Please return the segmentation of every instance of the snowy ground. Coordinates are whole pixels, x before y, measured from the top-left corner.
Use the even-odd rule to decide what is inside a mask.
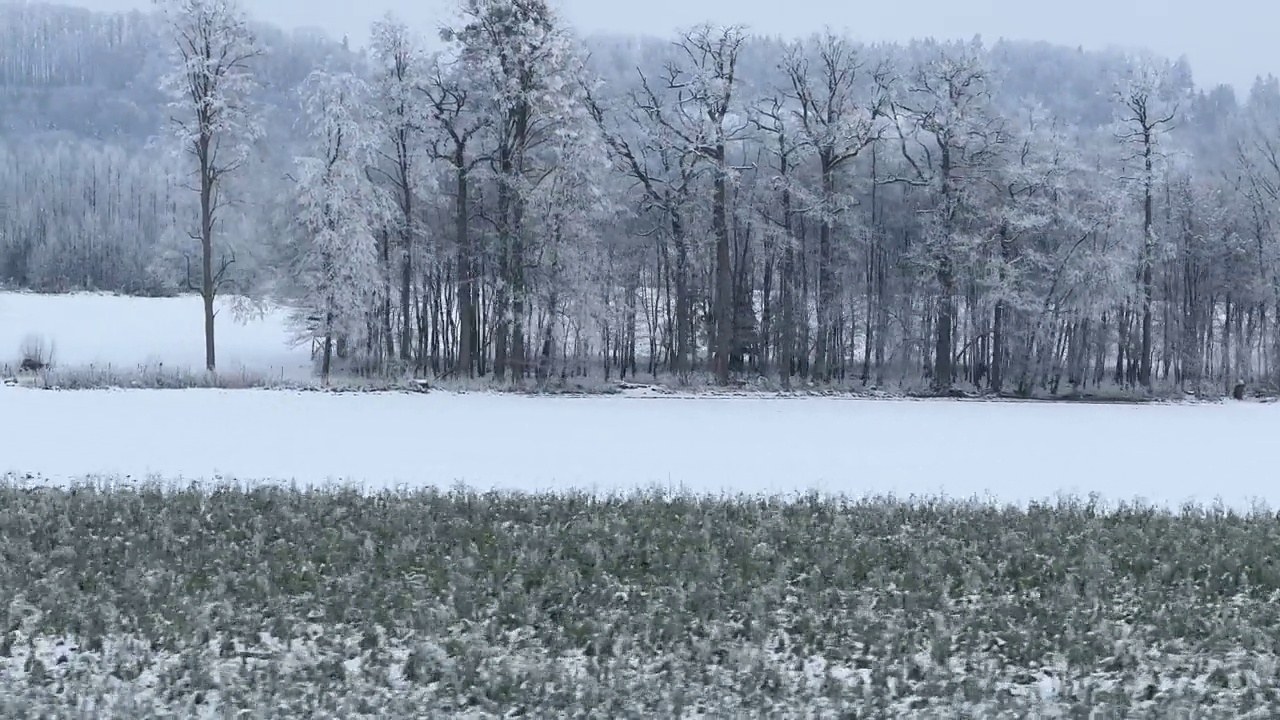
[[[6,365],[16,366],[21,360],[21,348],[27,337],[35,335],[53,347],[55,364],[63,367],[110,366],[125,368],[144,366],[154,370],[159,364],[172,371],[198,371],[204,368],[204,342],[201,300],[195,296],[168,298],[139,298],[90,293],[51,295],[20,293],[0,293],[0,368]],[[216,335],[219,368],[225,371],[252,370],[262,373],[278,372],[289,377],[306,376],[310,371],[309,348],[291,345],[284,311],[277,311],[247,322],[238,322],[226,303],[219,302]]]
[[[556,398],[484,394],[342,394],[249,390],[130,390],[66,392],[0,387],[0,472],[36,473],[56,480],[96,473],[193,479],[292,480],[303,484],[345,481],[376,488],[403,484],[532,490],[575,488],[605,491],[659,485],[699,492],[788,493],[813,489],[851,494],[886,493],[960,497],[990,494],[1006,502],[1096,491],[1113,500],[1143,499],[1172,507],[1191,499],[1247,507],[1255,498],[1280,507],[1280,487],[1272,482],[1272,461],[1260,451],[1272,445],[1280,428],[1280,406],[1253,404],[1118,406],[1057,404],[883,401],[830,398],[641,399],[624,397]]]
[[[1010,501],[1096,491],[1111,499],[1144,499],[1174,505],[1193,499],[1247,506],[1255,497],[1280,506],[1280,488],[1266,481],[1268,464],[1258,452],[1272,443],[1280,426],[1280,407],[1251,404],[1175,406],[1110,406],[876,401],[833,398],[539,398],[477,394],[392,395],[193,390],[53,392],[0,387],[0,472],[36,473],[57,481],[95,473],[174,478],[357,482],[370,487],[465,484],[481,488],[626,490],[657,485],[707,492],[729,491],[787,493],[814,489],[854,494],[990,495]],[[146,299],[94,294],[51,296],[0,292],[0,366],[17,364],[25,338],[35,335],[52,345],[60,367],[109,366],[199,370],[204,363],[199,298]],[[292,346],[283,311],[242,324],[224,307],[218,321],[219,366],[299,378],[309,375],[308,348]]]

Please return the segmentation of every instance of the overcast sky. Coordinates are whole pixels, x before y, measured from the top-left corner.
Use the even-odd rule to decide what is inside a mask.
[[[703,21],[747,24],[753,31],[790,35],[806,34],[828,25],[862,40],[906,40],[914,37],[967,38],[979,33],[990,42],[1001,37],[1048,41],[1069,45],[1143,47],[1171,57],[1187,54],[1199,83],[1229,82],[1246,91],[1257,74],[1280,73],[1280,45],[1273,40],[1280,23],[1280,6],[1258,0],[909,0],[905,2],[842,0],[552,0],[579,32],[607,31],[662,34]],[[353,43],[363,43],[369,24],[389,10],[423,31],[435,29],[452,4],[449,0],[240,0],[255,17],[288,27],[316,26],[338,37],[348,33]],[[69,0],[75,4],[102,9],[149,8],[150,0]]]

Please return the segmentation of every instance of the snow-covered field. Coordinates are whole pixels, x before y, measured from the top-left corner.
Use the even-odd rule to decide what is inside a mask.
[[[0,391],[0,470],[41,474],[55,480],[100,473],[194,479],[293,480],[303,484],[345,481],[376,488],[403,484],[537,490],[573,487],[603,491],[659,485],[703,492],[788,493],[813,489],[831,492],[965,497],[990,494],[1006,502],[1096,491],[1113,500],[1141,499],[1174,506],[1190,499],[1246,507],[1256,498],[1280,507],[1271,460],[1259,451],[1272,445],[1280,429],[1280,406],[1253,404],[1143,406],[764,398],[642,399],[626,397],[566,398],[473,394],[342,394],[249,390],[118,390],[63,392],[10,387]]]
[[[196,479],[282,480],[304,483],[355,482],[371,488],[427,485],[534,490],[572,487],[605,491],[660,486],[707,492],[791,493],[813,489],[859,495],[874,493],[962,497],[989,495],[1008,501],[1097,492],[1108,498],[1176,505],[1191,499],[1247,506],[1256,498],[1280,506],[1280,487],[1270,482],[1269,462],[1260,453],[1280,432],[1280,407],[1254,404],[1127,406],[881,401],[828,398],[564,398],[434,393],[427,395],[303,393],[278,391],[154,390],[57,392],[0,387],[0,471],[39,474],[55,481],[95,474]],[[199,298],[144,299],[85,293],[60,296],[0,293],[0,366],[18,363],[22,343],[32,334],[52,345],[60,367],[114,366],[199,370],[204,363]],[[308,348],[291,345],[284,312],[241,323],[224,307],[218,325],[219,366],[305,377],[309,371]]]
[[[31,335],[39,338],[53,349],[53,361],[61,367],[111,366],[128,369],[143,365],[153,370],[162,363],[167,370],[196,371],[204,369],[204,342],[201,300],[196,295],[172,298],[139,298],[90,293],[52,295],[0,292],[0,368],[20,363],[22,346]],[[285,311],[270,312],[266,316],[239,323],[227,303],[219,302],[216,335],[219,368],[229,372],[248,369],[264,373],[280,373],[292,378],[309,373],[311,367],[308,348],[291,344]]]

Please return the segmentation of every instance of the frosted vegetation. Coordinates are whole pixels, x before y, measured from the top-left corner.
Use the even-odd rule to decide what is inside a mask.
[[[1280,355],[1280,249],[1275,230],[1280,83],[1266,76],[1240,97],[1229,87],[1198,87],[1184,61],[1022,42],[934,42],[865,46],[830,33],[787,42],[735,27],[695,26],[665,38],[578,36],[543,4],[482,0],[442,15],[440,40],[389,18],[375,25],[368,49],[258,24],[225,0],[165,0],[154,13],[98,13],[39,3],[9,3],[0,8],[0,90],[6,121],[0,137],[0,280],[14,288],[200,295],[206,308],[189,319],[207,338],[202,365],[218,365],[216,335],[229,327],[230,312],[212,316],[219,294],[291,308],[291,330],[313,355],[319,375],[425,376],[544,386],[647,375],[659,382],[739,383],[1024,394],[1231,392],[1237,383],[1271,392]]]
[[[200,487],[114,487],[106,480],[67,490],[35,489],[12,477],[0,489],[0,595],[7,602],[0,640],[0,710],[10,717],[144,716],[326,718],[418,716],[425,708],[448,717],[662,717],[793,716],[797,710],[836,717],[1096,717],[1098,712],[1128,717],[1264,718],[1280,712],[1276,635],[1280,523],[1267,509],[1249,515],[1192,506],[1173,512],[1072,501],[1017,509],[982,503],[744,497],[516,495],[426,491],[396,494]]]

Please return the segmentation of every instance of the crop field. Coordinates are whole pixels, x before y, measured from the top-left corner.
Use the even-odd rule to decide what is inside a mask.
[[[1066,500],[1018,507],[981,502],[743,496],[528,494],[425,490],[381,493],[275,487],[126,486],[102,480],[56,489],[11,477],[0,489],[0,594],[8,602],[0,646],[0,713],[7,717],[601,717],[1034,717],[1265,718],[1280,714],[1276,627],[1280,627],[1280,521],[1273,512],[1187,507],[1174,511]]]

